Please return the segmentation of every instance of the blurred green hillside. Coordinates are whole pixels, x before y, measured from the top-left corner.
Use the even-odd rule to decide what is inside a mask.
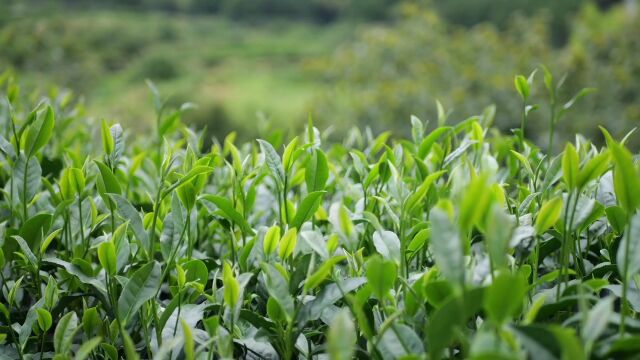
[[[574,105],[572,111],[558,126],[566,138],[579,129],[593,136],[597,124],[605,122],[618,135],[638,124],[640,110],[640,22],[630,9],[636,1],[588,0],[479,0],[471,2],[460,0],[351,0],[347,1],[325,0],[86,0],[7,0],[0,4],[0,68],[14,68],[26,88],[41,92],[56,84],[84,94],[88,113],[119,121],[143,134],[153,122],[145,79],[151,79],[173,105],[188,101],[198,106],[185,114],[185,121],[219,136],[235,130],[247,139],[271,128],[289,131],[303,124],[310,113],[325,127],[334,126],[336,137],[353,124],[408,133],[409,116],[414,114],[427,121],[436,119],[436,98],[451,112],[450,121],[460,121],[489,104],[497,105],[496,122],[506,131],[519,123],[522,105],[513,87],[513,73],[528,74],[544,63],[557,78],[566,78],[558,91],[560,107],[583,87],[596,87],[599,92]],[[542,145],[547,137],[549,106],[540,71],[531,103],[541,105],[532,114],[527,129]]]
[[[314,74],[304,70],[302,66],[307,59],[323,56],[348,39],[355,25],[340,23],[324,26],[286,20],[252,25],[214,16],[179,15],[160,12],[137,12],[101,10],[84,10],[31,16],[9,21],[0,31],[0,65],[15,67],[27,87],[45,89],[55,83],[87,95],[86,104],[92,114],[101,114],[142,130],[149,121],[139,121],[150,117],[147,105],[149,97],[144,79],[152,79],[163,93],[171,96],[171,102],[193,101],[199,107],[187,114],[187,121],[205,124],[221,133],[234,129],[255,128],[256,111],[262,111],[277,124],[287,123],[307,112],[305,105],[319,87]]]

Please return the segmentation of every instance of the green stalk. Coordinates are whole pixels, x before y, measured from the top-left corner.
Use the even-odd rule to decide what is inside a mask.
[[[18,340],[15,336],[14,331],[11,325],[12,324],[10,316],[10,311],[7,311],[5,318],[6,318],[9,329],[9,333],[18,353],[19,357],[20,360],[24,360],[24,357],[23,353],[22,348]],[[9,293],[9,289],[7,284],[6,286],[6,280],[3,273],[0,268],[0,279],[2,280],[2,284],[6,289],[7,293]]]
[[[86,242],[84,234],[84,227],[82,213],[81,199],[81,195],[79,193],[78,200],[78,205],[79,219],[80,227],[79,225],[80,230],[81,242],[83,245],[84,249],[83,253],[83,257],[85,257],[88,251],[88,242]]]
[[[527,115],[526,114],[526,101],[523,100],[522,105],[522,111],[520,127],[519,140],[521,150],[524,151],[525,148],[524,145],[525,127]]]
[[[22,193],[23,217],[23,221],[26,221],[28,216],[27,203],[27,181],[28,169],[29,157],[26,157],[25,167],[23,173],[23,189]]]
[[[627,227],[625,233],[627,240],[626,242],[625,240],[624,259],[622,288],[621,310],[620,337],[624,336],[625,332],[626,318],[629,311],[629,306],[627,300],[628,286],[629,278],[628,274],[629,268],[629,256],[631,237],[631,214],[628,214],[627,219]]]

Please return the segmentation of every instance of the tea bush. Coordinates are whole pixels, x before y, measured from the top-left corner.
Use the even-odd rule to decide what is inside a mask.
[[[514,83],[523,105],[522,126],[509,136],[494,129],[491,109],[451,126],[442,107],[434,129],[426,132],[427,122],[411,117],[411,138],[400,138],[355,128],[339,143],[330,143],[310,120],[305,132],[285,143],[277,137],[237,144],[235,133],[205,149],[203,135],[187,128],[179,121],[188,104],[173,110],[150,83],[156,122],[154,132],[133,139],[120,125],[86,120],[81,107],[67,92],[52,92],[47,96],[22,94],[11,74],[0,76],[1,163],[0,236],[0,357],[12,359],[202,359],[225,358],[437,359],[444,358],[505,359],[553,359],[620,358],[640,352],[640,291],[637,286],[640,270],[640,170],[635,156],[624,146],[630,137],[614,139],[602,128],[607,144],[601,147],[578,135],[559,155],[547,154],[526,138],[531,88],[538,77],[517,76]],[[546,71],[542,82],[553,92],[558,82]]]

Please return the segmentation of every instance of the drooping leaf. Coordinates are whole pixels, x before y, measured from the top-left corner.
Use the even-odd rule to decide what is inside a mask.
[[[118,310],[121,321],[126,323],[128,319],[136,313],[145,302],[155,297],[160,284],[161,268],[159,262],[153,261],[143,266],[132,274],[126,285],[123,289],[118,300]]]

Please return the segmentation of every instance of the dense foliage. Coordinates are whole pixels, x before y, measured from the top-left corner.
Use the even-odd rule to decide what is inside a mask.
[[[237,145],[233,135],[205,150],[202,136],[180,122],[183,108],[171,109],[150,83],[157,123],[154,134],[134,140],[119,124],[86,124],[68,93],[49,93],[49,97],[23,96],[9,72],[0,76],[1,164],[0,357],[15,359],[260,358],[410,358],[575,359],[620,357],[640,352],[640,291],[637,286],[640,273],[640,170],[636,156],[602,129],[608,144],[599,148],[580,135],[557,155],[547,155],[526,138],[523,127],[506,136],[492,127],[494,112],[488,111],[451,126],[443,108],[433,131],[425,131],[427,123],[412,116],[410,139],[353,129],[341,144],[330,144],[310,120],[305,133],[285,144],[278,137]],[[515,77],[515,88],[526,105],[535,78]],[[547,71],[543,81],[552,91],[558,84]],[[521,120],[526,124],[530,107],[524,107]]]
[[[391,26],[383,26],[365,31],[357,42],[345,46],[330,59],[317,65],[326,70],[327,83],[332,84],[331,90],[317,99],[314,106],[314,115],[332,125],[337,113],[360,124],[373,125],[379,132],[391,128],[409,133],[409,124],[402,120],[414,113],[423,119],[436,113],[435,98],[454,111],[457,118],[470,116],[489,103],[497,106],[496,125],[504,131],[518,125],[522,104],[511,96],[512,87],[511,74],[546,63],[565,84],[558,90],[558,100],[568,100],[584,87],[594,87],[599,94],[578,105],[566,120],[558,126],[564,140],[570,140],[575,132],[583,132],[591,138],[601,138],[595,124],[608,119],[611,132],[620,135],[637,124],[640,114],[637,98],[640,93],[640,37],[631,35],[640,32],[639,15],[622,6],[603,11],[594,6],[583,7],[571,24],[565,46],[555,47],[550,40],[552,29],[546,16],[529,17],[513,16],[501,29],[490,24],[480,24],[472,28],[454,26],[430,9],[414,5],[402,6],[402,20]],[[532,113],[528,129],[535,143],[544,144],[548,138],[549,94],[539,81],[532,91],[530,104],[539,104],[540,108]],[[631,146],[637,148],[640,144],[637,139],[631,139]]]

